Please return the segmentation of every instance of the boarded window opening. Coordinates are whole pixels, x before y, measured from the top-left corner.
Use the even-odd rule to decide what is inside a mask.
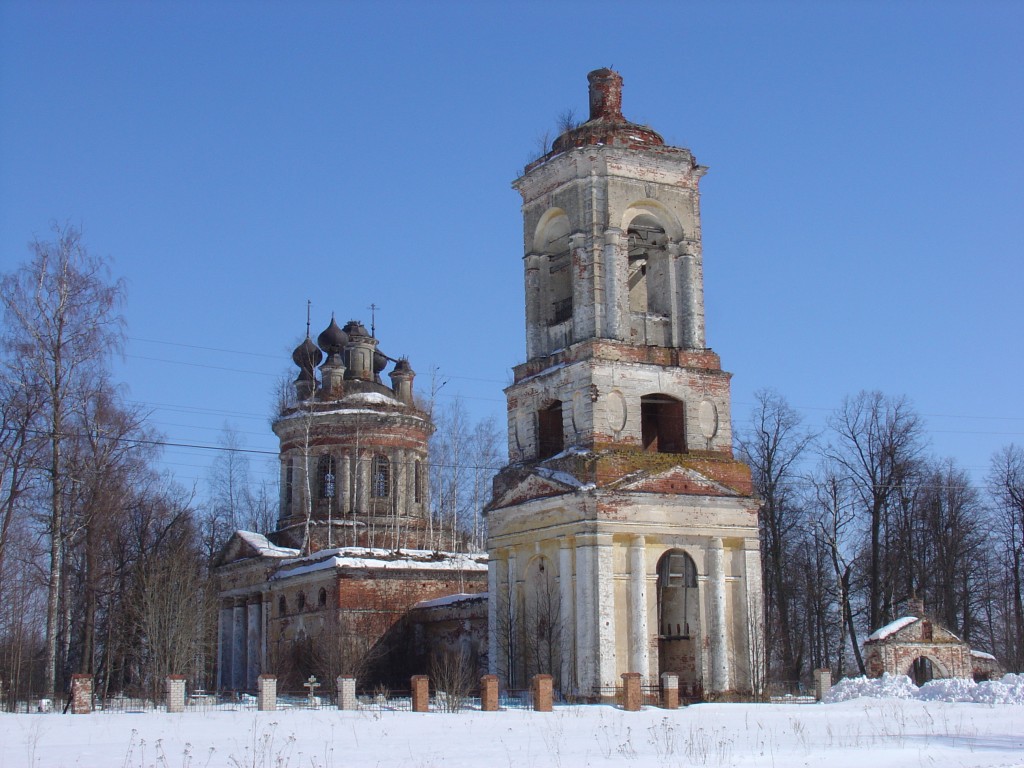
[[[335,461],[332,455],[325,454],[320,457],[318,461],[318,488],[319,498],[323,499],[334,498],[335,494],[335,485],[336,473]]]
[[[538,459],[542,460],[560,453],[564,447],[562,411],[562,404],[559,400],[538,412]]]
[[[391,474],[390,461],[386,456],[378,455],[373,458],[372,473],[372,496],[375,498],[387,498],[390,496]]]
[[[645,451],[660,453],[686,453],[684,403],[667,395],[655,394],[641,397],[641,411],[642,443]]]

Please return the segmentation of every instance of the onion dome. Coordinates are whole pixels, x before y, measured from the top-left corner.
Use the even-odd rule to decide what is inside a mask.
[[[329,355],[341,351],[348,342],[348,334],[338,326],[333,315],[330,324],[318,337],[317,343],[321,349],[326,350]]]
[[[293,351],[292,358],[294,362],[300,369],[311,372],[323,360],[323,352],[313,343],[311,339],[307,336],[303,342]]]
[[[362,323],[356,320],[350,320],[345,326],[343,330],[349,337],[362,336],[362,337],[371,338],[370,334]]]
[[[378,374],[384,370],[388,363],[388,357],[381,352],[375,350],[374,352],[373,363],[374,373]]]
[[[591,145],[602,145],[627,147],[664,146],[664,139],[649,127],[633,123],[625,119],[621,110],[623,80],[620,74],[610,69],[602,68],[588,73],[590,105],[589,120],[564,132],[553,142],[552,149],[542,160],[573,148]]]

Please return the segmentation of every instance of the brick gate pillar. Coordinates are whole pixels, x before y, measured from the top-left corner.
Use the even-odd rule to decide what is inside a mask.
[[[538,674],[533,677],[532,685],[533,693],[533,707],[534,711],[543,712],[552,712],[553,692],[552,676],[547,674]]]
[[[499,710],[499,685],[497,675],[486,675],[481,678],[480,687],[481,711],[491,712]]]
[[[412,712],[429,712],[429,677],[426,675],[416,675],[411,678]]]
[[[182,675],[168,675],[165,680],[165,685],[166,707],[168,713],[183,713],[185,705],[185,686],[186,678]]]
[[[358,706],[356,694],[356,677],[339,676],[336,678],[337,700],[337,706],[339,710],[356,710]]]
[[[661,674],[661,704],[664,709],[677,709],[679,706],[679,684],[678,675],[666,672]]]
[[[71,710],[72,714],[88,714],[92,712],[93,678],[92,674],[80,673],[72,674],[71,683]]]
[[[626,711],[640,711],[642,703],[641,680],[641,673],[633,672],[628,672],[621,675],[623,683],[623,709]]]
[[[257,702],[258,711],[276,711],[277,687],[277,677],[272,674],[260,674],[257,679],[257,687],[258,691]]]

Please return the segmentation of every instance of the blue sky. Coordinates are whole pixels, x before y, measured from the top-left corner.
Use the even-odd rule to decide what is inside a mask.
[[[563,109],[586,115],[586,72],[611,65],[625,78],[624,113],[692,151],[711,170],[701,183],[708,340],[733,374],[734,421],[742,429],[758,387],[774,387],[818,428],[844,396],[865,388],[906,395],[926,419],[935,455],[953,457],[980,478],[998,446],[1024,440],[1022,309],[1024,182],[1024,5],[1017,3],[519,3],[15,2],[0,1],[0,270],[9,270],[27,258],[26,243],[56,220],[81,225],[91,250],[109,256],[128,284],[126,357],[116,365],[129,399],[150,409],[152,423],[172,442],[212,445],[225,422],[233,422],[249,449],[275,451],[269,419],[274,383],[291,369],[288,354],[304,333],[306,300],[312,301],[314,336],[331,317],[368,319],[374,302],[382,350],[410,356],[423,394],[435,369],[445,397],[460,396],[475,417],[493,414],[504,427],[504,387],[524,353],[520,201],[510,185]],[[166,464],[187,485],[203,479],[213,451],[173,449]]]

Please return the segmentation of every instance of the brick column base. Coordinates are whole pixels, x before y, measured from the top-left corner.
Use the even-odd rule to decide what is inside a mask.
[[[480,686],[481,711],[499,711],[499,684],[497,675],[486,675],[481,678]]]
[[[359,707],[356,695],[356,678],[352,677],[339,676],[336,678],[337,696],[337,705],[339,710],[355,710]]]
[[[258,711],[276,711],[277,687],[277,676],[270,674],[261,674],[257,679],[258,692],[257,701]]]
[[[828,668],[814,669],[814,675],[815,697],[820,702],[830,689],[832,684],[831,679],[831,670]]]
[[[547,674],[539,674],[534,676],[532,681],[533,697],[533,707],[534,711],[543,712],[551,712],[553,701],[553,689],[552,676]]]
[[[429,677],[426,675],[416,675],[411,678],[412,712],[429,712]]]
[[[642,703],[641,682],[641,673],[630,672],[621,674],[623,682],[623,709],[626,711],[640,711]]]
[[[185,686],[186,678],[182,675],[170,675],[165,678],[166,705],[168,713],[180,713],[184,712],[185,704]]]
[[[661,674],[661,706],[666,709],[677,709],[679,706],[679,686],[678,675],[666,672]]]
[[[87,714],[92,713],[93,676],[89,674],[80,673],[72,674],[71,687],[71,710],[72,714]]]

